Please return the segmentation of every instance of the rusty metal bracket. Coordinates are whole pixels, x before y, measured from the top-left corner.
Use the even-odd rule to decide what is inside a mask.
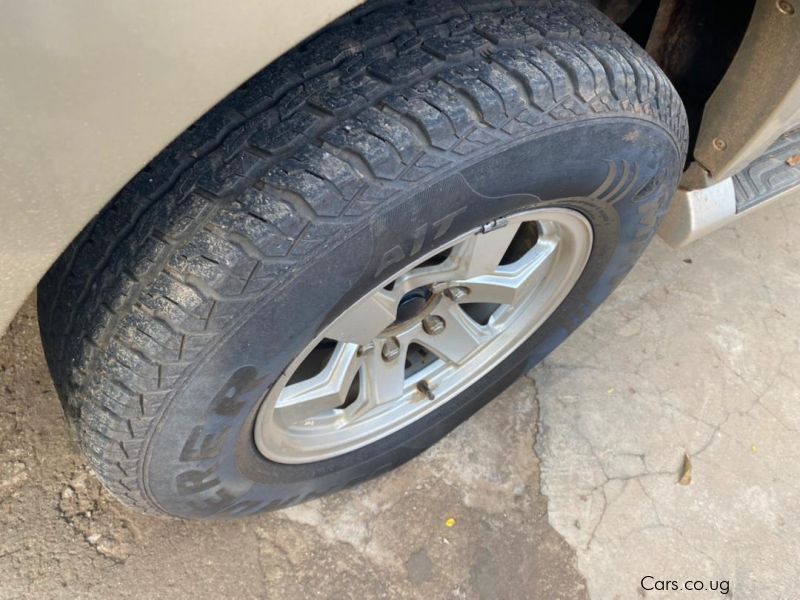
[[[762,154],[782,134],[800,123],[800,3],[796,0],[757,0],[749,27],[729,69],[706,104],[694,153],[695,162],[684,176],[681,187],[691,190],[717,183],[735,174]]]

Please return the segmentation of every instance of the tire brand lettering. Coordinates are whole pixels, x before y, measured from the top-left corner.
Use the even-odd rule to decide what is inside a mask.
[[[203,425],[198,425],[193,428],[181,452],[180,461],[183,462],[206,460],[214,458],[218,456],[221,450],[230,427],[227,427],[215,433],[204,434]]]
[[[239,413],[246,402],[240,399],[242,395],[257,387],[262,383],[264,378],[257,377],[256,367],[250,366],[240,368],[234,372],[226,383],[215,396],[211,404],[212,409],[217,415],[224,416],[233,416]]]
[[[179,474],[176,478],[177,493],[181,496],[198,493],[212,488],[220,484],[220,480],[216,476],[216,465],[213,465],[206,470],[196,469],[189,470]]]
[[[378,268],[375,273],[376,277],[383,273],[387,268],[419,253],[423,248],[426,241],[431,242],[443,237],[449,230],[457,216],[465,211],[467,207],[463,206],[430,224],[424,224],[417,228],[412,234],[410,247],[407,253],[401,245],[396,245],[385,252],[380,261]]]

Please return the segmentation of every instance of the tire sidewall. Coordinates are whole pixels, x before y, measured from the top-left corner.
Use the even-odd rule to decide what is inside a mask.
[[[287,505],[362,481],[404,462],[437,441],[513,381],[527,367],[547,355],[601,303],[625,275],[651,239],[680,173],[681,155],[671,134],[652,121],[633,117],[605,117],[555,126],[500,148],[491,148],[478,158],[439,174],[436,180],[407,186],[356,222],[341,228],[278,289],[243,309],[237,322],[184,379],[156,423],[143,464],[145,485],[151,500],[166,513],[185,517],[238,516]],[[507,358],[460,395],[404,429],[363,448],[329,460],[301,465],[279,464],[265,459],[254,446],[253,429],[258,406],[271,386],[297,354],[346,307],[406,265],[466,231],[513,212],[554,206],[578,210],[591,222],[595,241],[587,266],[573,290],[549,319]]]

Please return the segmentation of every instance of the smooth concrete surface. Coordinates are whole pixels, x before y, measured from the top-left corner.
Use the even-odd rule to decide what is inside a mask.
[[[32,302],[27,303],[0,344],[0,598],[420,598],[511,599],[746,598],[796,598],[800,577],[800,433],[800,204],[789,202],[768,208],[681,251],[672,251],[658,239],[610,301],[544,362],[440,444],[397,471],[355,489],[280,512],[234,522],[204,523],[142,518],[121,507],[102,490],[72,446],[41,353]],[[645,591],[649,588],[657,581],[727,583],[729,591]],[[692,483],[678,485],[685,453],[692,463]]]

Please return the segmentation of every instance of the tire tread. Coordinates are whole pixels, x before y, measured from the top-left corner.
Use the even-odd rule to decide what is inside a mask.
[[[91,465],[108,489],[125,503],[147,513],[164,514],[146,489],[141,465],[158,416],[192,368],[253,304],[270,292],[320,250],[341,226],[365,218],[397,194],[454,162],[552,122],[573,120],[588,115],[629,114],[652,120],[671,133],[685,153],[687,130],[681,99],[654,63],[599,12],[580,1],[466,1],[460,2],[368,2],[254,77],[193,125],[130,181],[73,243],[39,285],[39,312],[46,355],[65,409]],[[665,206],[644,210],[643,224]]]

